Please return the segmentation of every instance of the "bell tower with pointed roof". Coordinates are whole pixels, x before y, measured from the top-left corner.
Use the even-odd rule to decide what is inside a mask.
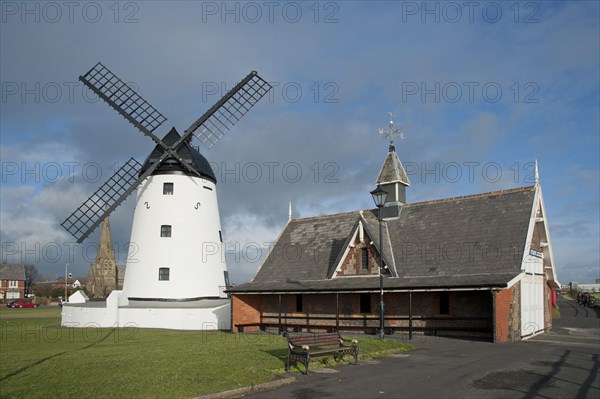
[[[390,141],[389,149],[376,181],[377,185],[387,192],[386,202],[382,210],[382,218],[392,218],[398,216],[402,205],[406,204],[406,189],[410,184],[407,174],[395,150],[394,136],[398,137],[402,139],[403,135],[399,128],[394,127],[393,114],[390,114],[391,118],[389,126],[389,130],[381,129],[379,131],[382,136]]]

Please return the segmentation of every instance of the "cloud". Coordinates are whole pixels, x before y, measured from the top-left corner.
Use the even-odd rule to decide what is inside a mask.
[[[302,2],[302,19],[291,23],[278,6],[271,22],[264,7],[259,21],[249,21],[247,3],[236,3],[238,15],[218,13],[207,13],[207,2],[140,2],[130,22],[123,8],[115,23],[113,9],[102,3],[103,18],[92,24],[76,12],[73,23],[64,18],[52,23],[7,15],[0,38],[2,95],[0,127],[2,243],[71,240],[58,224],[131,156],[142,162],[155,145],[100,100],[92,99],[76,78],[100,60],[126,81],[135,83],[140,94],[170,119],[156,131],[163,136],[174,125],[181,132],[253,68],[274,84],[272,95],[264,99],[213,149],[201,151],[214,164],[219,181],[217,187],[224,234],[240,242],[248,238],[275,239],[287,219],[287,204],[292,200],[296,218],[372,207],[369,194],[388,147],[378,136],[377,129],[388,124],[388,111],[394,112],[407,137],[396,144],[401,161],[418,166],[407,194],[410,202],[529,185],[530,162],[539,159],[551,232],[556,230],[555,256],[564,264],[566,249],[584,231],[593,237],[599,230],[597,218],[586,217],[586,209],[598,210],[598,88],[600,80],[597,2],[539,3],[535,23],[524,23],[525,8],[517,20],[506,2],[500,22],[490,23],[478,12],[473,22],[463,8],[463,18],[455,24],[434,16],[406,15],[402,2],[345,2],[315,3],[319,12]],[[120,264],[124,261],[135,201],[129,199],[110,216]],[[73,267],[84,274],[90,257],[83,256],[86,245],[97,239],[97,231],[82,245],[76,247],[78,258]],[[599,260],[593,251],[587,260],[568,260],[576,271]],[[461,167],[461,178],[453,182],[443,171],[453,162]],[[501,167],[500,179],[489,179],[482,169],[493,162]],[[250,275],[256,264],[240,265],[240,281]],[[497,102],[483,88],[488,86],[502,91]],[[471,180],[465,163],[478,162]],[[22,172],[38,166],[40,170],[24,177]],[[61,180],[50,174],[58,164]],[[439,168],[434,174],[421,174],[426,168]],[[97,178],[91,174],[96,166],[102,173]],[[454,102],[456,87],[462,95]],[[585,230],[575,229],[578,220]]]

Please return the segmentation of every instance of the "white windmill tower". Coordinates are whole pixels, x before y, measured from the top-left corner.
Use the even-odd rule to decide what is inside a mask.
[[[216,190],[216,179],[208,162],[191,143],[193,136],[210,148],[270,90],[271,86],[254,71],[249,74],[187,129],[181,135],[173,128],[161,139],[153,132],[167,119],[102,64],[99,63],[79,79],[88,87],[142,132],[156,142],[156,146],[143,165],[132,158],[61,224],[80,243],[118,206],[137,188],[137,199],[132,228],[131,241],[136,252],[128,257],[123,293],[129,301],[173,301],[178,302],[217,298],[228,284],[227,270],[221,247],[222,237]]]

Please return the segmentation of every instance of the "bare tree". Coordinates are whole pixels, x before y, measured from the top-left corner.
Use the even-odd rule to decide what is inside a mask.
[[[46,275],[39,277],[36,283],[32,285],[32,289],[36,295],[41,296],[45,298],[50,298],[52,294],[53,288],[55,284],[55,279],[50,275]]]
[[[34,288],[33,288],[36,294],[45,298],[50,298],[52,294],[54,285],[54,283],[50,282],[39,282],[35,284]]]
[[[33,290],[33,285],[40,279],[40,274],[35,265],[29,264],[24,265],[25,277],[25,295],[31,294]]]

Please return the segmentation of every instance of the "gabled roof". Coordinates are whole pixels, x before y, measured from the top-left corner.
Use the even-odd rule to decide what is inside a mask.
[[[392,144],[389,148],[388,154],[385,159],[376,181],[377,184],[386,184],[398,182],[410,187],[410,182],[407,175],[405,170],[395,151],[395,148]]]
[[[216,178],[212,169],[209,163],[203,155],[194,147],[190,143],[186,142],[179,146],[177,153],[184,161],[194,169],[203,177],[216,183]],[[163,162],[152,174],[161,174],[178,173],[191,174],[186,168],[181,165],[180,161],[172,157],[168,157]],[[164,150],[158,143],[145,161],[139,173],[141,175],[164,154]],[[172,145],[180,139],[181,137],[174,127],[163,137],[162,141],[168,146]]]
[[[24,264],[10,264],[4,263],[0,265],[0,279],[5,280],[26,280],[25,273]]]
[[[381,255],[381,251],[379,245],[378,233],[374,234],[378,229],[378,222],[372,211],[367,211],[367,217],[363,211],[359,211],[353,227],[335,261],[329,265],[329,270],[327,274],[327,278],[333,278],[337,276],[337,272],[348,253],[353,240],[356,236],[361,225],[365,231],[365,235],[369,237],[375,247],[377,254]],[[389,273],[396,278],[395,266],[393,260],[393,256],[387,227],[383,221],[382,238],[385,250],[383,256],[384,265],[389,267]],[[385,276],[388,272],[384,272]]]
[[[380,228],[374,211],[368,211],[366,212],[361,212],[361,221],[368,234],[373,239],[373,244],[381,257],[382,252],[380,246],[378,229]],[[383,256],[384,264],[389,267],[392,276],[398,276],[394,260],[393,250],[389,233],[389,230],[387,222],[383,221],[382,227]]]
[[[400,288],[470,287],[480,285],[502,287],[521,273],[521,263],[526,244],[536,188],[532,186],[522,188],[426,202],[403,205],[399,217],[385,221],[384,238],[384,259],[398,277],[386,278],[386,286]],[[368,288],[370,277],[342,277],[330,278],[332,269],[338,265],[360,219],[371,237],[378,237],[378,224],[372,209],[361,212],[355,212],[301,219],[291,219],[252,282],[235,287],[230,292],[251,292],[263,290],[298,290],[303,287],[307,290],[338,290]]]
[[[302,219],[291,219],[270,253],[255,276],[253,281],[272,281],[278,282],[317,279],[327,279],[330,268],[336,265],[341,253],[347,245],[348,237],[352,232],[359,215],[358,211],[340,214]]]

